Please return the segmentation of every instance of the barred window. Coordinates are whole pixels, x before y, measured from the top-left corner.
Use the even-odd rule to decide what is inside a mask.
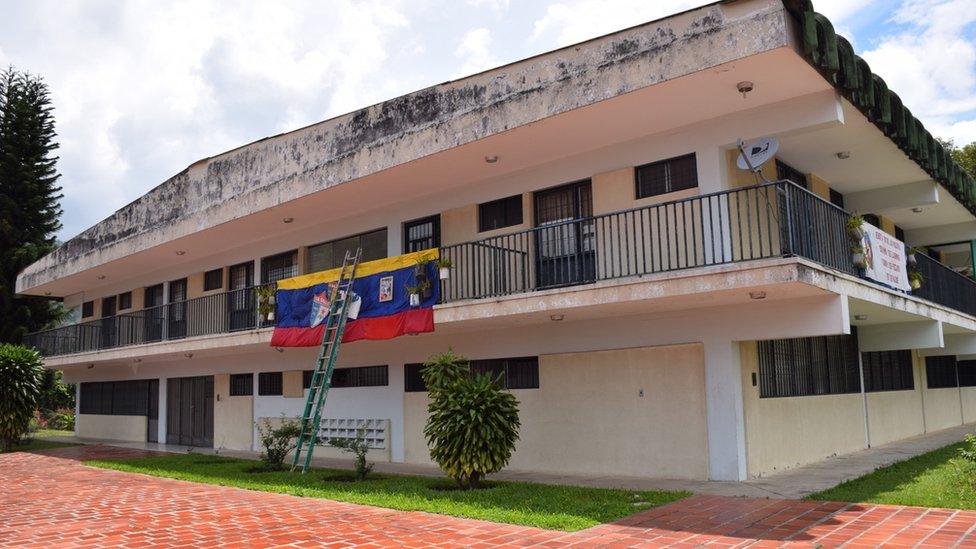
[[[479,232],[483,232],[520,224],[523,224],[523,200],[522,195],[514,195],[509,197],[479,204],[478,213]]]
[[[860,377],[856,336],[850,335],[816,337],[763,341],[758,344],[759,358],[760,398],[839,394],[860,392]]]
[[[316,272],[342,266],[346,251],[354,254],[357,248],[362,250],[361,262],[386,258],[388,249],[387,241],[388,237],[386,228],[376,230],[331,241],[308,247],[308,268],[310,272]]]
[[[119,294],[118,299],[118,310],[126,310],[132,308],[132,292],[130,291]]]
[[[261,283],[266,284],[273,283],[283,279],[292,277],[298,275],[297,249],[292,251],[286,252],[272,256],[266,257],[261,260]]]
[[[951,355],[944,356],[934,356],[926,357],[926,375],[928,388],[953,388],[958,387],[957,368],[956,356]]]
[[[804,188],[808,188],[808,183],[807,176],[798,170],[787,164],[777,159],[775,162],[778,180],[789,180]]]
[[[82,318],[86,318],[94,316],[94,301],[87,301],[82,304]]]
[[[81,382],[79,407],[82,414],[121,415],[148,415],[150,404],[152,380],[129,380],[125,381],[103,382]]]
[[[230,379],[229,396],[249,396],[253,395],[253,373],[247,373],[245,374],[234,374],[230,375]]]
[[[346,388],[365,387],[386,386],[389,384],[388,379],[388,365],[379,365],[377,366],[354,367],[348,368],[336,368],[333,372],[330,388]],[[313,374],[313,370],[305,370],[303,373],[303,388],[310,388]]]
[[[518,357],[512,358],[471,360],[470,365],[472,374],[488,374],[499,380],[505,389],[536,389],[540,387],[538,367],[538,357]],[[423,364],[405,364],[405,392],[421,392],[427,390],[422,377]]]
[[[659,195],[686,189],[698,187],[696,154],[689,154],[643,165],[636,168],[636,195],[638,199]]]
[[[261,396],[268,396],[283,395],[283,379],[282,372],[264,372],[259,373],[258,384],[258,394]]]
[[[972,387],[976,386],[976,360],[961,360],[957,362],[957,370],[960,387]]]
[[[914,382],[912,354],[910,350],[868,352],[862,353],[862,361],[864,373],[865,392],[873,392],[907,390],[914,390]]]
[[[217,268],[204,273],[204,291],[211,291],[221,289],[223,286],[223,268]]]

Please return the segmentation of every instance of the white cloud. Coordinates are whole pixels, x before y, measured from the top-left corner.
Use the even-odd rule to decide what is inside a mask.
[[[548,6],[543,17],[535,22],[531,40],[553,42],[555,46],[563,46],[599,36],[618,30],[663,17],[704,4],[701,0],[617,0],[613,1],[597,0],[556,1]]]
[[[454,76],[461,77],[480,72],[498,65],[498,61],[491,53],[492,36],[488,28],[478,28],[466,32],[455,51],[455,56],[463,62]]]
[[[901,32],[883,36],[876,47],[861,54],[876,73],[883,77],[891,89],[895,90],[912,112],[941,137],[951,137],[961,144],[974,140],[972,129],[976,121],[976,46],[971,29],[976,21],[976,4],[971,0],[912,0],[903,4],[892,17],[890,22],[902,26]]]

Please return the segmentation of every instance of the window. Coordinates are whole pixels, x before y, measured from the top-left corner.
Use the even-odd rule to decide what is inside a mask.
[[[881,229],[881,224],[879,216],[872,214],[863,214],[864,221],[872,225],[877,228]]]
[[[856,335],[841,335],[820,337],[762,341],[758,345],[759,361],[760,397],[765,398],[852,393],[860,391],[860,378]]]
[[[839,208],[844,208],[844,198],[843,194],[836,190],[830,188],[830,202],[836,206],[841,207]]]
[[[119,294],[118,299],[118,309],[123,310],[132,309],[132,292],[130,291]]]
[[[789,180],[804,188],[808,188],[808,183],[806,175],[789,165],[777,159],[775,162],[778,180]]]
[[[298,275],[297,250],[286,252],[272,256],[266,257],[261,260],[261,284],[267,284],[276,282],[279,280],[292,277]]]
[[[234,374],[230,375],[230,379],[229,396],[249,396],[253,394],[253,374],[249,373],[245,374]]]
[[[388,379],[388,365],[381,365],[379,366],[373,366],[346,368],[338,368],[334,370],[331,385],[332,388],[346,388],[380,386],[386,386],[389,384]],[[305,370],[303,373],[303,388],[310,388],[313,374],[313,370]]]
[[[470,366],[473,374],[489,374],[499,379],[505,389],[539,389],[538,357],[519,357],[513,358],[472,360]],[[422,377],[423,363],[405,364],[405,392],[418,392],[427,391]]]
[[[914,389],[913,361],[911,351],[907,350],[894,351],[870,352],[862,353],[862,359],[865,387],[865,392],[873,392],[907,390]]]
[[[151,390],[153,386],[152,380],[133,380],[129,381],[101,382],[83,382],[80,387],[81,397],[79,404],[80,413],[85,414],[118,415],[148,415],[150,406]]]
[[[639,166],[635,169],[636,175],[636,194],[638,199],[660,195],[686,189],[698,187],[696,155],[693,153],[682,156],[659,161]]]
[[[169,283],[169,303],[175,303],[185,301],[187,298],[187,278],[182,278],[184,279],[175,280]]]
[[[341,267],[346,251],[355,252],[358,247],[362,249],[362,261],[370,261],[387,257],[387,228],[377,230],[331,241],[308,248],[309,272],[316,272]]]
[[[283,385],[282,372],[263,372],[259,373],[258,384],[258,394],[262,396],[283,395]]]
[[[86,318],[94,316],[94,301],[88,301],[83,303],[82,308],[82,318]]]
[[[957,361],[957,372],[959,380],[959,385],[962,387],[972,387],[976,386],[976,360]]]
[[[404,245],[403,249],[404,253],[408,253],[435,248],[440,246],[440,219],[439,215],[429,217],[409,222],[404,224]]]
[[[905,232],[903,228],[897,225],[895,225],[894,229],[895,233],[894,237],[903,242],[905,242]]]
[[[523,223],[523,202],[522,195],[516,195],[485,203],[479,205],[479,231],[483,232],[511,226],[518,225]]]
[[[144,307],[149,308],[159,306],[163,304],[163,294],[164,292],[162,283],[145,288],[144,293]]]
[[[948,356],[934,356],[926,357],[926,370],[927,386],[932,389],[939,388],[954,388],[958,386],[958,382],[956,369],[957,365],[955,356],[950,355]]]
[[[223,285],[223,268],[219,268],[208,271],[204,273],[204,291],[210,291],[222,289]]]

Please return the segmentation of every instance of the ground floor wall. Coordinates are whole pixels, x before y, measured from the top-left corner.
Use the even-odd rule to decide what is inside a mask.
[[[145,442],[147,438],[147,416],[87,414],[77,414],[76,419],[75,431],[78,437],[119,441]]]

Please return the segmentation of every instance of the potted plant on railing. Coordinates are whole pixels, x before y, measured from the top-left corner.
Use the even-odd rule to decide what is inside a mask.
[[[916,264],[909,264],[907,267],[907,273],[909,285],[913,291],[921,288],[924,281],[924,276],[918,268]]]
[[[258,312],[262,319],[270,322],[275,320],[276,290],[276,285],[269,285],[256,287],[254,291],[258,299]]]
[[[412,285],[409,284],[404,287],[408,293],[409,297],[409,305],[412,307],[416,307],[420,305],[421,300],[420,296],[421,290],[420,283]]]
[[[864,269],[867,267],[867,261],[864,248],[861,244],[857,244],[850,247],[851,258],[853,263],[857,268]]]
[[[846,228],[849,238],[854,242],[860,244],[864,236],[863,225],[865,221],[862,215],[855,213],[848,218],[846,224]]]
[[[446,280],[450,278],[450,271],[453,266],[452,258],[446,257],[440,257],[437,261],[439,272],[439,278],[442,280]]]
[[[416,261],[414,272],[418,294],[424,299],[430,298],[432,294],[432,285],[429,277],[427,273],[427,265],[435,261],[428,256],[420,256]]]

